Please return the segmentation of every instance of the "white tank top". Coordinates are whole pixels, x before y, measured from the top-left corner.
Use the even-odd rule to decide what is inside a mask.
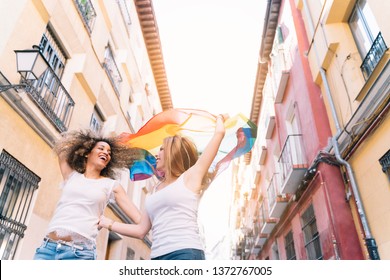
[[[198,222],[198,209],[200,196],[187,188],[184,184],[184,177],[182,174],[175,182],[152,194],[146,198],[145,204],[146,210],[149,216],[152,226],[152,242],[151,259],[177,250],[189,248],[203,250],[203,245],[200,238]]]
[[[48,227],[48,233],[55,231],[57,232],[74,236],[80,235],[95,244],[95,240],[98,233],[98,222],[110,198],[113,198],[113,189],[117,182],[111,178],[93,179],[87,179],[84,175],[74,171],[63,184],[63,192],[51,221]]]

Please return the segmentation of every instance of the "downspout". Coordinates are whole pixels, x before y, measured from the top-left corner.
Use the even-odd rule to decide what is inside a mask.
[[[337,130],[337,134],[331,137],[331,144],[334,148],[335,156],[338,162],[344,166],[345,166],[349,179],[352,191],[354,196],[357,209],[363,229],[365,238],[365,243],[368,252],[371,259],[376,260],[380,259],[375,240],[372,236],[367,220],[366,216],[361,200],[359,192],[352,167],[347,161],[343,159],[339,150],[339,144],[337,140],[342,131],[336,110],[335,105],[325,71],[321,65],[314,38],[314,24],[312,20],[310,12],[308,8],[307,0],[303,0],[303,5],[304,9],[308,22],[308,26],[310,30],[312,39],[311,45],[315,55],[317,64],[319,69],[331,110],[333,119]]]

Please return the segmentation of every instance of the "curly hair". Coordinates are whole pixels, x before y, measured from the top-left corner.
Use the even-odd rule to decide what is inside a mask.
[[[130,148],[120,144],[115,137],[104,137],[90,130],[81,130],[77,131],[72,131],[64,133],[60,139],[55,143],[54,150],[57,154],[66,160],[70,167],[80,173],[84,173],[86,168],[87,156],[98,142],[105,142],[111,147],[111,159],[105,168],[101,172],[101,176],[108,177],[114,179],[117,177],[117,170],[123,168],[128,168],[135,160],[140,158],[142,154],[140,150],[136,148]]]

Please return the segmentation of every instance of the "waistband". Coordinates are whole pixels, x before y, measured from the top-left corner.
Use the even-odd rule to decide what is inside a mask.
[[[56,240],[46,237],[45,236],[43,240],[46,242],[50,242],[59,244],[67,246],[72,247],[78,250],[84,250],[84,248],[83,246],[79,244],[75,244],[75,242],[74,241],[70,241]]]

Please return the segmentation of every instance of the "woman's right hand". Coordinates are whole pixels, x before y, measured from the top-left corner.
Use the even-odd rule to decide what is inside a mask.
[[[106,228],[106,229],[110,226],[108,225],[112,225],[113,221],[112,220],[108,218],[103,215],[102,216],[101,214],[100,219],[98,223],[98,227],[102,228]]]
[[[216,124],[215,133],[225,133],[225,127],[224,123],[229,117],[229,115],[227,114],[221,114],[216,117]]]

